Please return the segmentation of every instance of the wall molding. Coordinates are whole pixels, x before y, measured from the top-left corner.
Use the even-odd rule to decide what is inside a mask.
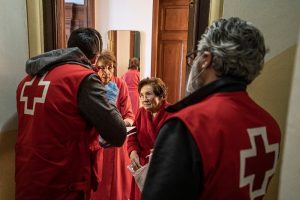
[[[44,48],[43,25],[43,9],[42,1],[38,0],[26,0],[27,10],[27,16],[28,36],[29,56],[30,57],[32,57],[44,52]]]

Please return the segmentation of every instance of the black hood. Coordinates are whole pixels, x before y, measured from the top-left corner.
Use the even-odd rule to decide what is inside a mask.
[[[41,75],[40,76],[44,74],[51,69],[59,65],[67,63],[74,63],[82,65],[88,68],[91,68],[89,59],[87,58],[79,48],[75,47],[76,48],[69,48],[53,50],[39,55],[31,58],[26,62],[26,73],[33,76],[37,75]]]

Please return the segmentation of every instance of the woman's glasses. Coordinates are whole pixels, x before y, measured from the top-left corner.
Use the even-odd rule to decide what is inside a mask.
[[[154,96],[155,98],[155,94],[152,92],[146,92],[146,94],[140,94],[139,96],[140,100],[144,100],[147,99],[148,100],[153,98]]]
[[[187,66],[191,68],[194,61],[197,56],[201,54],[201,50],[194,50],[196,51],[192,51],[192,52],[187,54],[186,57],[186,62]]]
[[[95,65],[94,67],[94,71],[98,72],[98,71],[102,70],[100,71],[105,72],[107,70],[111,72],[112,72],[114,68],[113,64],[110,64],[106,65]]]

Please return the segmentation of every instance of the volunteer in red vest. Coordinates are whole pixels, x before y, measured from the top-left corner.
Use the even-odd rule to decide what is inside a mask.
[[[100,184],[99,182],[98,190],[92,193],[92,200],[125,200],[129,199],[130,188],[131,184],[131,175],[127,168],[130,163],[129,157],[127,153],[127,141],[120,147],[116,148],[112,147],[104,148],[100,148],[97,154],[95,170],[98,172]],[[117,62],[116,58],[112,52],[108,51],[103,51],[100,55],[96,63],[95,68],[99,76],[101,81],[107,89],[109,97],[111,95],[117,94],[116,102],[115,103],[118,109],[121,114],[126,126],[132,126],[134,119],[134,115],[132,111],[130,99],[128,89],[126,83],[120,78],[113,75],[115,70],[117,66]]]
[[[261,200],[267,192],[267,188],[275,171],[279,153],[280,137],[280,128],[272,116],[250,98],[246,91],[247,86],[259,75],[263,67],[266,50],[263,35],[254,25],[239,18],[233,17],[228,19],[219,19],[212,24],[201,37],[197,50],[187,55],[188,62],[192,64],[187,86],[188,96],[167,109],[172,114],[160,130],[154,150],[142,196],[143,200],[181,199],[198,200]]]
[[[113,146],[120,146],[124,143],[126,136],[126,128],[121,116],[114,105],[107,100],[105,89],[99,78],[92,69],[92,65],[102,50],[102,42],[101,35],[93,28],[79,28],[71,33],[68,43],[69,48],[54,50],[29,59],[26,63],[26,71],[28,75],[22,80],[17,89],[18,133],[16,145],[16,168],[15,175],[17,200],[41,199],[48,200],[89,200],[91,188],[97,188],[97,175],[91,170],[95,152],[90,151],[90,145],[94,143],[109,144]]]

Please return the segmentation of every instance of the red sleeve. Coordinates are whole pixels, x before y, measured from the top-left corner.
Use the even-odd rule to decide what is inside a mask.
[[[132,107],[129,95],[128,88],[126,84],[121,78],[115,77],[115,81],[119,89],[119,93],[117,101],[117,105],[118,109],[119,110],[121,114],[123,119],[130,119],[133,121],[134,119],[134,115],[132,111]]]
[[[128,154],[130,157],[130,153],[134,150],[136,150],[139,154],[140,149],[138,139],[137,137],[139,126],[137,122],[137,121],[141,121],[139,120],[141,116],[141,109],[139,109],[137,113],[136,118],[133,124],[133,126],[136,126],[136,133],[129,136],[128,135],[127,142],[127,146]]]
[[[138,83],[140,82],[140,72],[137,73],[138,79]],[[137,85],[138,85],[138,84],[137,84]]]

